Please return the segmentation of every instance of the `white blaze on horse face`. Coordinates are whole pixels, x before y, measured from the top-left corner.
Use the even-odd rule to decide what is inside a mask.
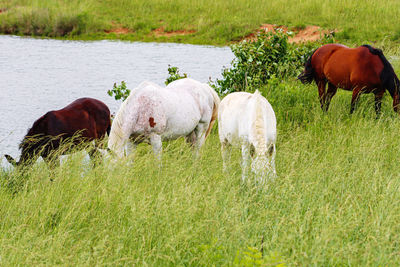
[[[201,146],[206,132],[214,118],[212,117],[214,109],[218,109],[219,99],[217,95],[213,89],[207,85],[191,79],[183,79],[172,82],[164,88],[150,82],[143,82],[138,87],[131,91],[130,96],[124,101],[115,117],[111,130],[108,144],[110,149],[114,151],[118,156],[123,157],[123,149],[130,136],[142,140],[150,141],[157,154],[161,155],[161,146],[159,141],[155,142],[153,136],[159,136],[161,140],[169,140],[176,139],[182,136],[189,136],[188,140],[192,140],[197,146]]]
[[[276,131],[276,119],[275,114],[269,102],[257,91],[253,94],[242,92],[232,93],[225,97],[221,102],[218,115],[219,134],[220,140],[224,147],[228,147],[229,145],[242,146],[242,175],[244,180],[246,178],[249,156],[248,150],[253,147],[254,153],[251,164],[251,169],[260,180],[273,175],[270,174],[275,174],[275,165],[274,161],[275,153]],[[229,157],[228,152],[222,151],[224,160]]]

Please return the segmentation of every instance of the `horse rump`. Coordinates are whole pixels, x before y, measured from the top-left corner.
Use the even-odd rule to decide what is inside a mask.
[[[310,56],[305,64],[305,68],[303,72],[297,77],[303,84],[310,84],[314,79],[314,70],[311,63],[312,57],[314,54],[316,50],[310,55]]]

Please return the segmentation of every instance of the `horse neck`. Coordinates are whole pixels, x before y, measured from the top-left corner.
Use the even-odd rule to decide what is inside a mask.
[[[108,141],[108,146],[112,151],[117,152],[121,152],[118,150],[121,150],[126,140],[127,133],[124,132],[123,125],[126,115],[128,106],[128,100],[130,99],[131,95],[122,103],[122,104],[113,121]]]
[[[47,121],[48,113],[47,113],[34,122],[33,126],[30,128],[22,141],[19,146],[19,148],[23,151],[21,152],[21,156],[25,157],[29,157],[29,156],[34,154],[40,147],[42,144],[44,139],[47,132]]]

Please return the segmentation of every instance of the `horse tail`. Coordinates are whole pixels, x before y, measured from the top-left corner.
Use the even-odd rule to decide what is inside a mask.
[[[314,70],[311,63],[312,57],[317,50],[317,49],[313,51],[313,52],[309,57],[305,64],[305,68],[303,72],[297,77],[303,84],[308,84],[312,82],[314,78]]]
[[[210,133],[213,126],[218,116],[218,112],[220,101],[220,99],[218,95],[213,88],[212,89],[209,85],[205,85],[210,88],[209,89],[213,97],[213,108],[212,115],[209,126],[206,132],[205,138],[207,138]]]
[[[110,135],[111,127],[111,121],[106,131],[108,136]]]
[[[258,90],[257,89],[253,95],[254,98],[255,96],[255,108],[254,112],[255,112],[254,120],[252,123],[251,131],[253,132],[253,135],[257,141],[258,145],[258,147],[265,147],[266,145],[265,134],[266,130],[265,126],[263,113],[262,106],[262,96]]]
[[[399,94],[400,87],[400,83],[398,78],[394,71],[393,67],[391,65],[384,55],[381,49],[376,49],[369,45],[362,45],[362,47],[364,47],[368,48],[369,52],[374,55],[378,56],[382,62],[384,67],[383,68],[380,74],[380,77],[383,87],[387,89],[393,97],[395,94]]]

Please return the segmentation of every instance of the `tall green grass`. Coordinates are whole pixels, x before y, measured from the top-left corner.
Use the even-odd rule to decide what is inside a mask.
[[[113,162],[111,158],[93,167],[85,161],[83,152],[72,155],[59,167],[52,170],[40,162],[24,171],[2,169],[0,173],[0,260],[3,265],[132,265],[167,266],[188,265],[192,266],[273,265],[374,265],[394,265],[399,262],[400,177],[398,167],[400,120],[391,108],[389,96],[384,99],[382,117],[376,121],[371,94],[363,96],[355,114],[349,115],[351,93],[340,91],[333,99],[329,112],[324,115],[320,109],[315,86],[304,86],[292,80],[271,83],[261,91],[267,96],[275,110],[278,122],[277,163],[278,178],[263,191],[250,182],[241,185],[240,155],[238,150],[234,151],[228,173],[223,173],[219,141],[215,130],[206,142],[199,160],[194,160],[190,147],[181,140],[164,144],[162,167],[158,166],[149,146],[142,144],[129,160]]]
[[[263,23],[281,24],[299,28],[309,25],[318,25],[324,28],[339,30],[337,37],[341,42],[352,43],[371,42],[380,41],[386,39],[397,42],[400,37],[400,32],[396,23],[396,18],[400,16],[400,2],[395,0],[342,0],[336,1],[306,0],[296,1],[292,0],[256,1],[237,0],[219,1],[204,0],[200,1],[187,0],[167,1],[158,0],[148,1],[141,0],[131,1],[122,0],[100,1],[91,0],[75,1],[0,0],[0,8],[7,10],[0,14],[0,32],[7,33],[46,36],[58,36],[65,35],[71,38],[117,38],[131,40],[183,42],[205,44],[225,44],[238,40],[257,29]],[[197,32],[185,36],[163,37],[157,37],[152,34],[153,30],[162,26],[165,31],[184,30],[194,30]],[[104,30],[122,26],[130,29],[132,33],[125,35],[105,34]],[[33,25],[43,25],[44,30],[31,29]]]

